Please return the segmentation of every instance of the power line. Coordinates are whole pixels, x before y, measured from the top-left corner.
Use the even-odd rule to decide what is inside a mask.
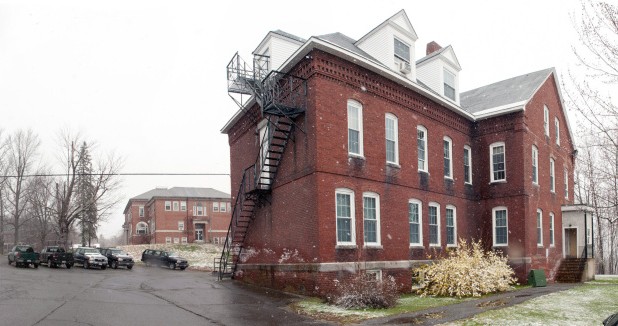
[[[77,175],[103,176],[230,176],[230,173],[84,173],[86,174],[74,173]],[[21,176],[15,175],[6,175],[0,176],[0,178],[14,178],[21,177],[25,178],[34,177],[62,177],[72,175],[68,173],[53,173],[49,174],[26,174]]]

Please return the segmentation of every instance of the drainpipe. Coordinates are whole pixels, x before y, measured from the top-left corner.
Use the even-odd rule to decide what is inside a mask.
[[[585,237],[585,243],[584,241],[585,247],[584,254],[584,258],[587,259],[588,253],[587,254],[588,245],[587,222],[587,212],[588,211],[584,210],[584,219],[585,231],[584,229]]]

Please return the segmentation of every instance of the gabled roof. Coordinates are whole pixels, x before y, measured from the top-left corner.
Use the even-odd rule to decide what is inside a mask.
[[[408,35],[410,37],[415,41],[419,38],[418,37],[405,11],[403,9],[398,12],[373,29],[368,33],[355,42],[355,44],[359,44],[387,25],[390,25],[397,29],[401,32]],[[406,25],[401,27],[401,24]]]
[[[231,195],[212,188],[179,187],[174,187],[172,188],[156,188],[134,197],[129,200],[124,211],[125,215],[133,200],[148,201],[156,197],[183,198],[192,198],[215,199],[230,199]]]
[[[461,67],[453,48],[451,45],[449,45],[445,47],[433,52],[426,56],[416,61],[416,66],[421,65],[436,57],[441,56],[442,56],[449,61],[451,61],[455,66],[457,68],[461,71]],[[450,54],[454,60],[452,60],[446,56],[446,54]]]
[[[479,118],[489,115],[497,115],[509,112],[515,109],[522,109],[548,77],[555,72],[554,67],[542,70],[515,77],[474,89],[460,94],[460,99],[461,107],[468,112]]]
[[[292,34],[285,32],[281,30],[276,30],[274,31],[270,31],[262,40],[252,53],[252,54],[256,54],[256,53],[270,37],[275,36],[283,37],[284,38],[288,40],[299,44],[299,45],[304,43],[307,41],[306,40],[302,38]]]

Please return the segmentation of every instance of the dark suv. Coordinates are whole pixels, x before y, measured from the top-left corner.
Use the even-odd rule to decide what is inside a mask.
[[[83,268],[87,269],[94,266],[99,267],[103,270],[105,270],[107,266],[107,258],[100,254],[99,250],[95,248],[83,247],[78,247],[74,252],[74,264],[78,264],[83,266]]]
[[[187,269],[188,265],[188,261],[184,258],[180,257],[175,253],[166,251],[150,249],[145,249],[142,254],[141,261],[147,265],[166,266],[173,270],[177,267],[181,270]]]
[[[116,269],[120,266],[124,266],[128,269],[132,269],[134,262],[133,257],[122,249],[112,248],[104,248],[99,250],[103,256],[107,257],[108,261],[108,266],[111,268]]]

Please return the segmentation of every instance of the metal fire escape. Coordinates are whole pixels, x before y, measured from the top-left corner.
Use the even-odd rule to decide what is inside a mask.
[[[257,124],[258,120],[266,119],[266,124],[260,133],[260,148],[256,159],[253,164],[243,171],[241,182],[235,200],[231,220],[221,256],[215,263],[218,267],[219,280],[226,276],[233,276],[242,251],[246,235],[258,208],[266,204],[274,182],[287,144],[295,128],[305,132],[295,124],[294,119],[306,111],[306,79],[277,71],[269,70],[270,60],[268,56],[254,55],[253,65],[249,65],[236,53],[227,66],[228,94],[240,108],[248,115],[252,125]],[[251,106],[253,99],[259,105],[260,111],[252,110]]]

